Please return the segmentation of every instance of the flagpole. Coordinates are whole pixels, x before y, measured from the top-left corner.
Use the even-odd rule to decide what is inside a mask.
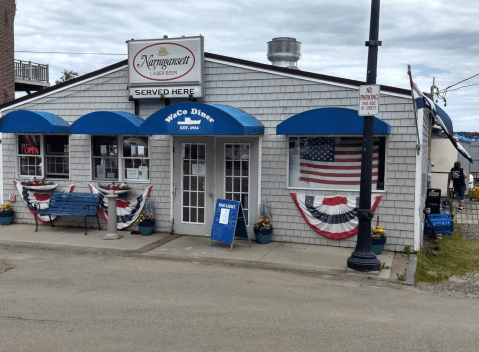
[[[371,237],[371,220],[373,216],[371,209],[371,194],[372,172],[372,159],[374,131],[374,116],[364,116],[363,129],[363,146],[361,166],[360,193],[359,206],[358,213],[359,227],[357,238],[356,248],[347,261],[347,266],[352,269],[359,271],[379,271],[381,268],[381,263],[372,250]],[[372,0],[371,5],[371,10],[369,40],[366,44],[369,48],[368,52],[367,75],[367,84],[376,84],[377,69],[378,47],[382,43],[378,41],[379,31],[379,22],[380,0]]]

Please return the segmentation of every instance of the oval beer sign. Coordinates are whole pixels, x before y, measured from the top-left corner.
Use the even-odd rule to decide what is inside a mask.
[[[140,50],[134,57],[132,65],[134,70],[141,76],[149,80],[156,81],[173,81],[188,74],[194,68],[196,61],[195,55],[190,49],[180,44],[168,42],[163,42],[147,46]]]

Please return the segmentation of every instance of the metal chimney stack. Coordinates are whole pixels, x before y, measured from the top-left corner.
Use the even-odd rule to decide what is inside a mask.
[[[301,58],[300,49],[301,43],[294,38],[284,37],[278,37],[273,39],[267,43],[267,57],[270,62],[275,66],[284,67],[292,69],[298,69],[297,65],[297,61]]]

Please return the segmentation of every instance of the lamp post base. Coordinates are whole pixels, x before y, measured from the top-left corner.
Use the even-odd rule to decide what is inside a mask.
[[[119,239],[123,237],[124,236],[118,233],[106,233],[102,238],[102,239],[107,240],[115,240]]]
[[[347,263],[348,268],[358,271],[379,271],[381,268],[381,263],[380,261],[373,252],[369,253],[362,253],[360,254],[353,252],[351,256],[348,258]]]

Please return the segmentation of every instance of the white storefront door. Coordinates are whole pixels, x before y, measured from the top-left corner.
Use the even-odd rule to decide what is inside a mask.
[[[175,232],[180,234],[203,235],[210,235],[214,213],[214,209],[217,199],[227,199],[240,201],[244,210],[245,220],[250,238],[254,238],[252,226],[258,217],[258,149],[259,141],[258,137],[178,137],[174,136],[173,165],[173,215]]]
[[[174,176],[173,183],[173,201],[174,223],[175,232],[181,234],[209,235],[210,233],[214,211],[215,191],[215,152],[214,137],[178,137],[174,136],[173,167]]]

